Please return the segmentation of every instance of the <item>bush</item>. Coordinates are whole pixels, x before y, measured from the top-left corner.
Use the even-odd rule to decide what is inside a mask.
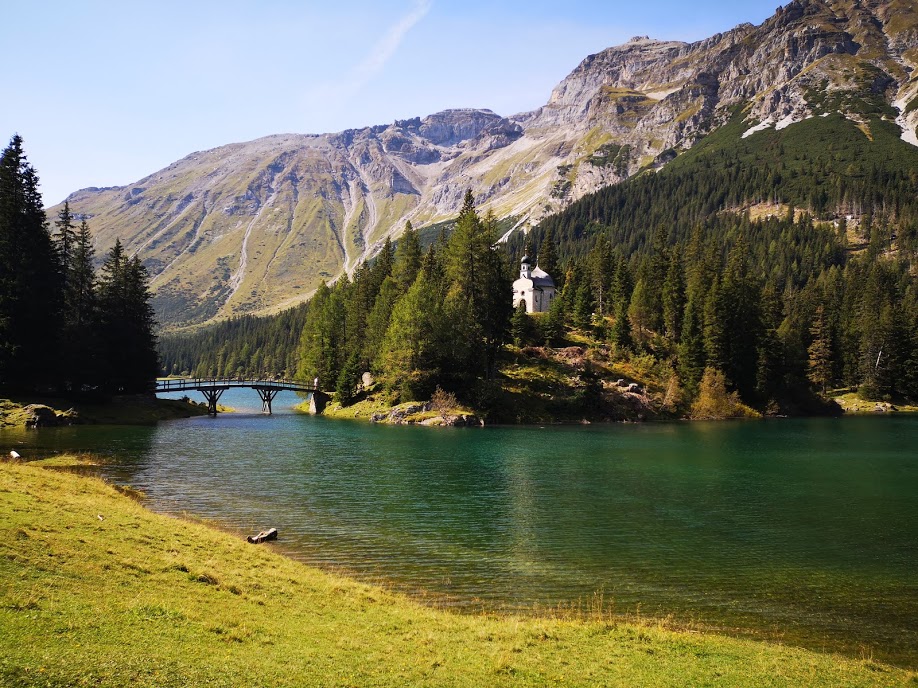
[[[444,391],[441,387],[437,386],[430,400],[432,409],[438,413],[441,417],[445,419],[453,415],[458,405],[457,399],[454,393]]]
[[[691,409],[691,418],[696,419],[722,419],[738,417],[755,417],[759,414],[741,402],[738,392],[727,393],[725,373],[712,368],[706,368],[699,386],[699,394]]]

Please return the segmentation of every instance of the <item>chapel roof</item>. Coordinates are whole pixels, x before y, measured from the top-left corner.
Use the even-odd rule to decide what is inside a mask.
[[[531,279],[533,282],[534,286],[549,287],[556,287],[553,278],[538,266],[531,271]]]

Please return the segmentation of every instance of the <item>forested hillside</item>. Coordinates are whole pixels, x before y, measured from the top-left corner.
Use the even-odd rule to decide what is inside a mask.
[[[479,282],[475,266],[445,237],[433,245],[414,284],[410,279],[421,252],[411,231],[397,252],[387,246],[376,263],[324,290],[304,309],[258,323],[262,331],[303,322],[297,375],[333,381],[345,399],[353,394],[361,371],[375,371],[399,399],[422,398],[438,385],[480,403],[482,381],[501,378],[501,343],[562,345],[578,336],[611,348],[613,361],[651,360],[654,382],[687,414],[705,386],[702,378],[719,379],[745,403],[767,413],[804,413],[823,409],[817,398],[835,388],[857,388],[865,398],[918,399],[918,286],[914,269],[918,240],[918,150],[898,139],[894,127],[867,108],[865,125],[832,115],[744,137],[740,116],[665,168],[591,194],[490,254],[504,267],[490,288],[508,305],[511,273],[523,251],[537,253],[540,265],[558,280],[561,296],[546,317],[497,318],[491,326],[487,347],[462,354],[455,348],[481,326],[478,307],[464,313],[467,325],[457,327],[445,304],[458,287],[447,278],[465,264],[474,276],[464,290]],[[256,338],[234,341],[230,335],[222,361],[241,360],[241,345],[257,356]],[[215,363],[195,368],[201,373],[236,372]],[[241,331],[241,322],[212,332]],[[168,340],[187,352],[199,347]],[[413,341],[416,349],[395,351]],[[453,327],[437,334],[438,323]]]
[[[480,208],[528,227],[594,192],[657,168],[688,168],[704,148],[721,148],[722,159],[709,158],[720,177],[707,176],[706,187],[692,186],[696,205],[656,209],[639,217],[646,226],[696,220],[721,204],[771,198],[772,188],[782,189],[785,201],[819,214],[849,206],[856,215],[915,200],[876,194],[889,175],[894,181],[914,168],[912,154],[886,155],[900,135],[915,144],[918,121],[918,14],[913,0],[792,0],[758,26],[743,24],[691,44],[640,37],[588,56],[554,88],[542,107],[505,118],[488,110],[460,109],[324,135],[286,134],[196,152],[125,187],[83,189],[68,197],[73,211],[91,217],[102,245],[109,247],[122,234],[128,251],[139,253],[152,275],[157,313],[165,329],[186,329],[240,315],[266,314],[307,299],[322,282],[333,281],[376,255],[387,237],[397,240],[407,219],[420,229],[454,219],[469,188]],[[610,206],[596,215],[593,197],[588,218],[613,225]],[[747,164],[752,156],[768,162],[765,170]],[[497,78],[513,79],[513,75],[496,70]],[[642,198],[631,195],[631,205],[642,205]]]
[[[661,171],[597,192],[540,224],[526,240],[537,246],[557,244],[557,253],[568,260],[563,301],[568,320],[588,328],[596,315],[614,316],[613,338],[619,345],[647,347],[657,356],[671,360],[679,379],[689,392],[696,389],[705,367],[721,370],[744,400],[765,409],[777,401],[780,409],[812,384],[822,392],[833,386],[860,387],[868,397],[918,397],[918,307],[914,269],[918,242],[918,150],[898,139],[896,127],[867,109],[868,123],[860,125],[835,115],[811,119],[779,131],[762,131],[741,139],[742,125],[738,118]],[[519,254],[524,241],[517,239],[510,247]]]

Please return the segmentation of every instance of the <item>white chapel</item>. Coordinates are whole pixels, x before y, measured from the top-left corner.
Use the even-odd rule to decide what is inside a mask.
[[[521,303],[525,303],[527,313],[540,312],[547,312],[555,296],[555,283],[551,276],[537,266],[532,269],[529,257],[524,255],[521,262],[520,276],[513,284],[513,296],[512,301],[515,308]]]

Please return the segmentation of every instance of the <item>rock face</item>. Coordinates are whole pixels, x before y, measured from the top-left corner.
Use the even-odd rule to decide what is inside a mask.
[[[71,209],[87,218],[102,251],[120,237],[129,251],[139,253],[152,273],[158,316],[168,328],[179,328],[241,313],[274,311],[307,298],[319,284],[354,268],[378,249],[386,236],[398,236],[409,218],[416,227],[455,217],[466,188],[471,188],[478,204],[525,224],[560,209],[585,194],[649,168],[660,167],[726,121],[738,107],[743,109],[751,131],[770,126],[782,128],[807,117],[838,110],[859,122],[864,115],[850,104],[865,94],[883,104],[902,129],[904,139],[916,145],[918,83],[911,75],[918,64],[918,11],[913,0],[793,0],[760,26],[745,24],[693,44],[638,38],[588,57],[554,89],[545,107],[505,118],[488,110],[451,110],[389,124],[325,135],[278,135],[192,154],[128,187],[81,190],[69,196]]]
[[[48,406],[40,404],[31,404],[24,407],[23,411],[27,416],[24,424],[28,428],[55,427],[71,425],[73,421],[73,417],[72,413],[59,414],[52,408]]]

